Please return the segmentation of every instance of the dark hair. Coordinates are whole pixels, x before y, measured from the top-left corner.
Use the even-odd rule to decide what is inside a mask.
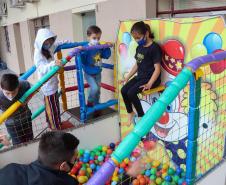
[[[90,36],[92,34],[97,34],[102,33],[101,29],[97,26],[93,25],[91,26],[87,29],[87,36]]]
[[[39,144],[38,158],[40,162],[46,166],[53,167],[53,165],[59,164],[65,161],[70,161],[71,159],[74,155],[75,150],[77,147],[79,143],[79,141],[74,135],[60,131],[51,131],[53,132],[48,132],[43,134],[41,137]]]
[[[8,91],[14,91],[19,85],[19,83],[18,76],[14,74],[10,73],[5,73],[7,74],[3,74],[1,78],[1,88]]]
[[[149,25],[144,23],[143,21],[139,21],[141,22],[137,22],[132,26],[131,31],[131,33],[136,32],[141,33],[139,34],[145,35],[147,31],[149,33],[149,37],[152,39],[154,39],[154,35],[151,31],[151,29]]]
[[[43,56],[45,56],[47,60],[51,58],[52,58],[52,57],[49,50],[44,50],[46,49],[42,48],[41,52]]]

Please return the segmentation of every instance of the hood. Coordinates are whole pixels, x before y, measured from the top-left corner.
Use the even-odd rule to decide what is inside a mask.
[[[38,30],[35,41],[34,45],[35,49],[41,50],[42,46],[44,42],[44,41],[50,38],[52,38],[56,39],[57,35],[56,37],[56,34],[55,34],[48,29],[46,28],[42,28]]]

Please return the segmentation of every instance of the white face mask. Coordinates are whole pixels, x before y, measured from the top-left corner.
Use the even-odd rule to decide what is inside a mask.
[[[90,45],[94,45],[94,46],[99,44],[99,41],[94,39],[91,39],[90,41]]]
[[[12,101],[13,100],[15,96],[10,97],[4,93],[4,90],[3,92],[4,96],[9,100]]]

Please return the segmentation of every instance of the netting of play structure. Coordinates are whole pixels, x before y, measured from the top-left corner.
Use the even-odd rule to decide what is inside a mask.
[[[145,114],[143,118],[139,121],[134,120],[134,125],[126,125],[127,119],[125,107],[119,95],[119,107],[122,141],[116,144],[112,143],[107,146],[99,146],[90,151],[84,150],[79,150],[79,158],[70,174],[78,180],[80,184],[93,185],[105,185],[103,184],[120,185],[131,184],[135,185],[158,184],[167,185],[178,184],[183,185],[187,184],[191,185],[210,171],[220,163],[225,155],[225,137],[226,129],[225,125],[226,119],[225,115],[226,105],[225,101],[226,81],[225,76],[226,70],[225,53],[226,43],[223,41],[226,36],[224,22],[221,17],[201,17],[197,18],[190,18],[163,20],[146,20],[145,22],[150,25],[157,41],[161,44],[164,55],[162,63],[162,83],[159,87],[143,93],[139,95]],[[130,31],[131,27],[135,21],[123,21],[120,25],[116,47],[117,61],[117,80],[121,80],[131,68],[134,63],[134,55],[136,50],[137,44],[130,35]],[[84,121],[88,115],[94,111],[114,104],[116,100],[112,100],[106,103],[91,109],[87,109],[84,103],[84,95],[80,90],[84,91],[86,84],[73,83],[62,88],[62,96],[66,93],[66,89],[72,85],[74,89],[79,89],[80,115],[80,120]],[[133,178],[125,174],[129,169],[129,167],[137,161],[142,161],[143,167],[141,174]],[[77,57],[76,69],[78,82],[83,82],[82,77],[82,73],[79,73],[79,67],[81,62],[78,54]],[[69,67],[65,71],[75,70],[75,66]],[[71,57],[61,59],[65,64]],[[72,100],[66,101],[62,100],[71,108],[69,104]],[[117,87],[119,92],[121,85]],[[74,94],[68,98],[74,98]],[[113,88],[107,88],[113,91]]]
[[[48,129],[48,126],[46,122],[46,117],[44,112],[45,108],[43,97],[43,95],[38,89],[50,78],[54,75],[59,72],[60,87],[59,96],[62,105],[61,108],[61,113],[62,129],[74,127],[79,124],[83,124],[96,110],[101,110],[113,105],[117,104],[117,100],[110,100],[104,103],[101,103],[96,106],[87,108],[86,104],[85,95],[88,84],[84,82],[83,77],[83,73],[80,54],[80,50],[76,48],[72,50],[66,58],[62,59],[62,58],[62,54],[61,50],[68,49],[87,44],[85,41],[81,43],[67,43],[59,46],[56,50],[58,59],[62,60],[63,65],[67,64],[73,57],[76,57],[74,66],[73,64],[67,65],[62,69],[58,67],[53,67],[51,71],[46,75],[38,82],[31,87],[18,101],[13,101],[11,107],[1,114],[0,118],[0,122],[2,123],[6,120],[4,124],[1,125],[0,130],[1,135],[6,135],[10,132],[13,136],[12,140],[14,145],[32,140],[33,138],[37,138],[40,134]],[[20,77],[20,80],[25,80],[31,76],[36,71],[36,67],[34,66],[25,73],[25,74]],[[83,51],[107,48],[110,46],[108,45],[100,45],[95,47],[91,46],[84,46]],[[113,86],[101,82],[101,87],[114,93],[115,90]],[[25,113],[22,114],[23,108],[27,102],[30,110],[26,109],[28,113],[31,109],[32,116],[25,116],[24,117]],[[103,63],[103,67],[112,70],[114,68],[112,64]],[[20,126],[16,127],[13,123],[15,120]],[[7,125],[7,130],[5,124],[10,123],[10,119],[12,126]],[[32,120],[32,126],[31,123],[31,118]],[[34,135],[32,138],[32,134]],[[26,136],[31,135],[28,137]]]

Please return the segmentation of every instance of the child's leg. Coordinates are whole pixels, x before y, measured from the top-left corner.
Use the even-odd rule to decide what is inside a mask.
[[[144,114],[142,106],[140,101],[138,97],[138,95],[141,91],[142,93],[142,88],[139,88],[143,85],[147,83],[147,80],[140,80],[138,81],[134,84],[133,85],[129,90],[128,93],[128,97],[130,101],[134,106],[137,112],[138,116],[138,117],[142,117]]]
[[[130,100],[128,95],[131,87],[133,87],[137,82],[136,78],[134,78],[132,79],[122,87],[121,92],[124,102],[124,104],[125,104],[128,115],[128,122],[127,126],[128,126],[132,123],[133,119],[133,117],[135,113],[133,112],[132,103]]]
[[[99,104],[100,99],[100,95],[101,81],[101,73],[96,75],[95,74],[95,79],[97,86],[97,91],[96,96],[94,102],[95,106],[97,104]]]
[[[99,87],[94,76],[90,75],[89,75],[85,73],[84,75],[86,80],[90,87],[89,91],[88,100],[88,105],[91,104],[89,105],[94,105],[97,98],[97,94],[99,93]]]
[[[7,131],[10,136],[12,140],[12,144],[15,145],[22,143],[21,142],[18,137],[18,132],[17,134],[15,127],[17,127],[13,124],[8,125],[10,124],[6,124]]]
[[[45,108],[47,118],[47,122],[48,122],[50,128],[54,130],[56,129],[60,130],[61,128],[61,122],[60,113],[59,100],[57,96],[57,91],[55,94],[48,96],[46,96],[44,97],[46,109]]]

